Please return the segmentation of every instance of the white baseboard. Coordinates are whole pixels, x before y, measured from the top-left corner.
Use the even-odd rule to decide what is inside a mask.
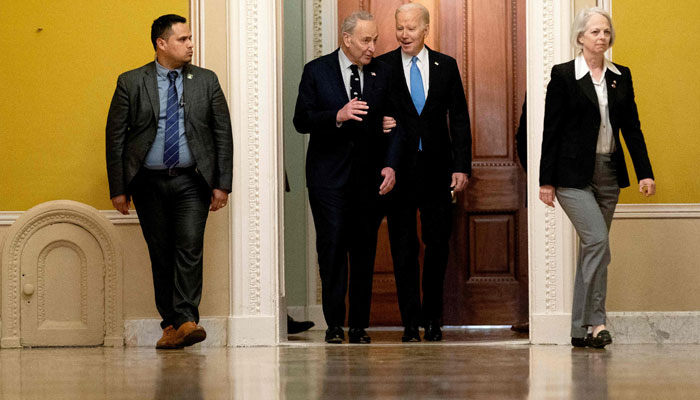
[[[607,327],[613,337],[614,343],[619,344],[700,344],[700,312],[695,311],[687,312],[608,312],[607,317]]]
[[[570,337],[571,313],[561,313],[559,314],[534,314],[530,316],[530,343],[535,344],[570,344]]]
[[[155,347],[155,344],[162,335],[162,330],[160,326],[160,319],[127,319],[125,322],[125,332],[124,345],[130,347]],[[212,317],[200,319],[199,324],[207,331],[207,339],[194,346],[209,347],[225,347],[227,344],[227,317]]]
[[[277,325],[276,317],[272,315],[268,316],[236,316],[228,318],[228,323],[229,335],[228,346],[233,347],[273,346],[278,344]]]

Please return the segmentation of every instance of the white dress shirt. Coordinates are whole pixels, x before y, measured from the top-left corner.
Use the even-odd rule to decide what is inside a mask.
[[[340,67],[341,72],[346,91],[348,95],[348,100],[352,100],[350,82],[352,74],[352,70],[350,68],[353,64],[345,54],[342,47],[338,52]],[[358,65],[358,71],[360,79],[360,85],[361,91],[364,86],[363,67]]]
[[[608,69],[617,75],[621,75],[620,71],[616,68],[614,64],[608,60],[604,58],[604,67],[600,81],[596,82],[582,54],[575,58],[575,74],[577,81],[589,74],[594,86],[597,95],[601,121],[596,149],[596,153],[603,154],[609,154],[615,151],[615,146],[609,112],[607,87],[605,74]]]
[[[428,51],[424,45],[422,49],[416,56],[417,58],[416,64],[421,73],[422,81],[423,79],[424,94],[427,100],[429,89],[429,60]],[[410,93],[411,90],[410,73],[412,61],[412,57],[401,50],[402,63],[407,86]]]

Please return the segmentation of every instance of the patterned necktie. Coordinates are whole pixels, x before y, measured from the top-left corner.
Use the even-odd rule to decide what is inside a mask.
[[[165,132],[165,141],[164,146],[163,161],[166,167],[172,168],[178,164],[179,160],[179,106],[176,86],[175,82],[178,74],[177,70],[168,72],[169,84],[167,94],[168,98],[167,102]]]
[[[410,70],[410,81],[411,97],[417,112],[420,115],[424,107],[426,101],[422,77],[421,73],[417,65],[418,58],[414,56],[411,60],[412,64]],[[422,150],[422,140],[423,139],[419,138],[419,150]]]
[[[358,66],[353,64],[350,68],[352,72],[350,83],[351,93],[350,99],[357,97],[359,101],[362,100],[362,94]]]

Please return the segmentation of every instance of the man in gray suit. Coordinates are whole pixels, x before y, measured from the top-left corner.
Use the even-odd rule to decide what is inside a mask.
[[[227,104],[216,75],[212,71],[189,65],[193,52],[192,35],[184,17],[168,14],[154,20],[151,31],[151,40],[156,52],[156,60],[137,69],[120,74],[110,107],[106,128],[106,157],[111,200],[116,210],[127,215],[132,197],[137,208],[142,231],[148,245],[152,269],[156,306],[162,318],[163,337],[157,342],[156,349],[182,348],[204,340],[207,332],[198,324],[202,284],[203,238],[208,212],[225,207],[232,187],[232,162],[233,154],[231,122]]]

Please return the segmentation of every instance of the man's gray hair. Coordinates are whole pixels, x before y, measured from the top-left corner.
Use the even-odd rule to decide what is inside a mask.
[[[373,21],[374,19],[373,15],[367,11],[363,10],[359,10],[354,12],[346,18],[343,22],[341,26],[341,36],[346,33],[351,35],[356,27],[358,20]]]
[[[586,27],[589,21],[594,15],[598,14],[606,18],[610,26],[611,32],[611,36],[609,46],[612,46],[615,40],[615,31],[610,14],[602,8],[598,7],[594,7],[590,8],[584,8],[577,14],[572,25],[571,38],[573,46],[577,49],[577,53],[581,52],[584,48],[578,39],[586,32]]]
[[[425,25],[429,25],[430,21],[430,17],[428,9],[420,3],[405,3],[397,8],[395,12],[395,19],[400,12],[412,10],[419,10],[421,13],[421,18]]]

